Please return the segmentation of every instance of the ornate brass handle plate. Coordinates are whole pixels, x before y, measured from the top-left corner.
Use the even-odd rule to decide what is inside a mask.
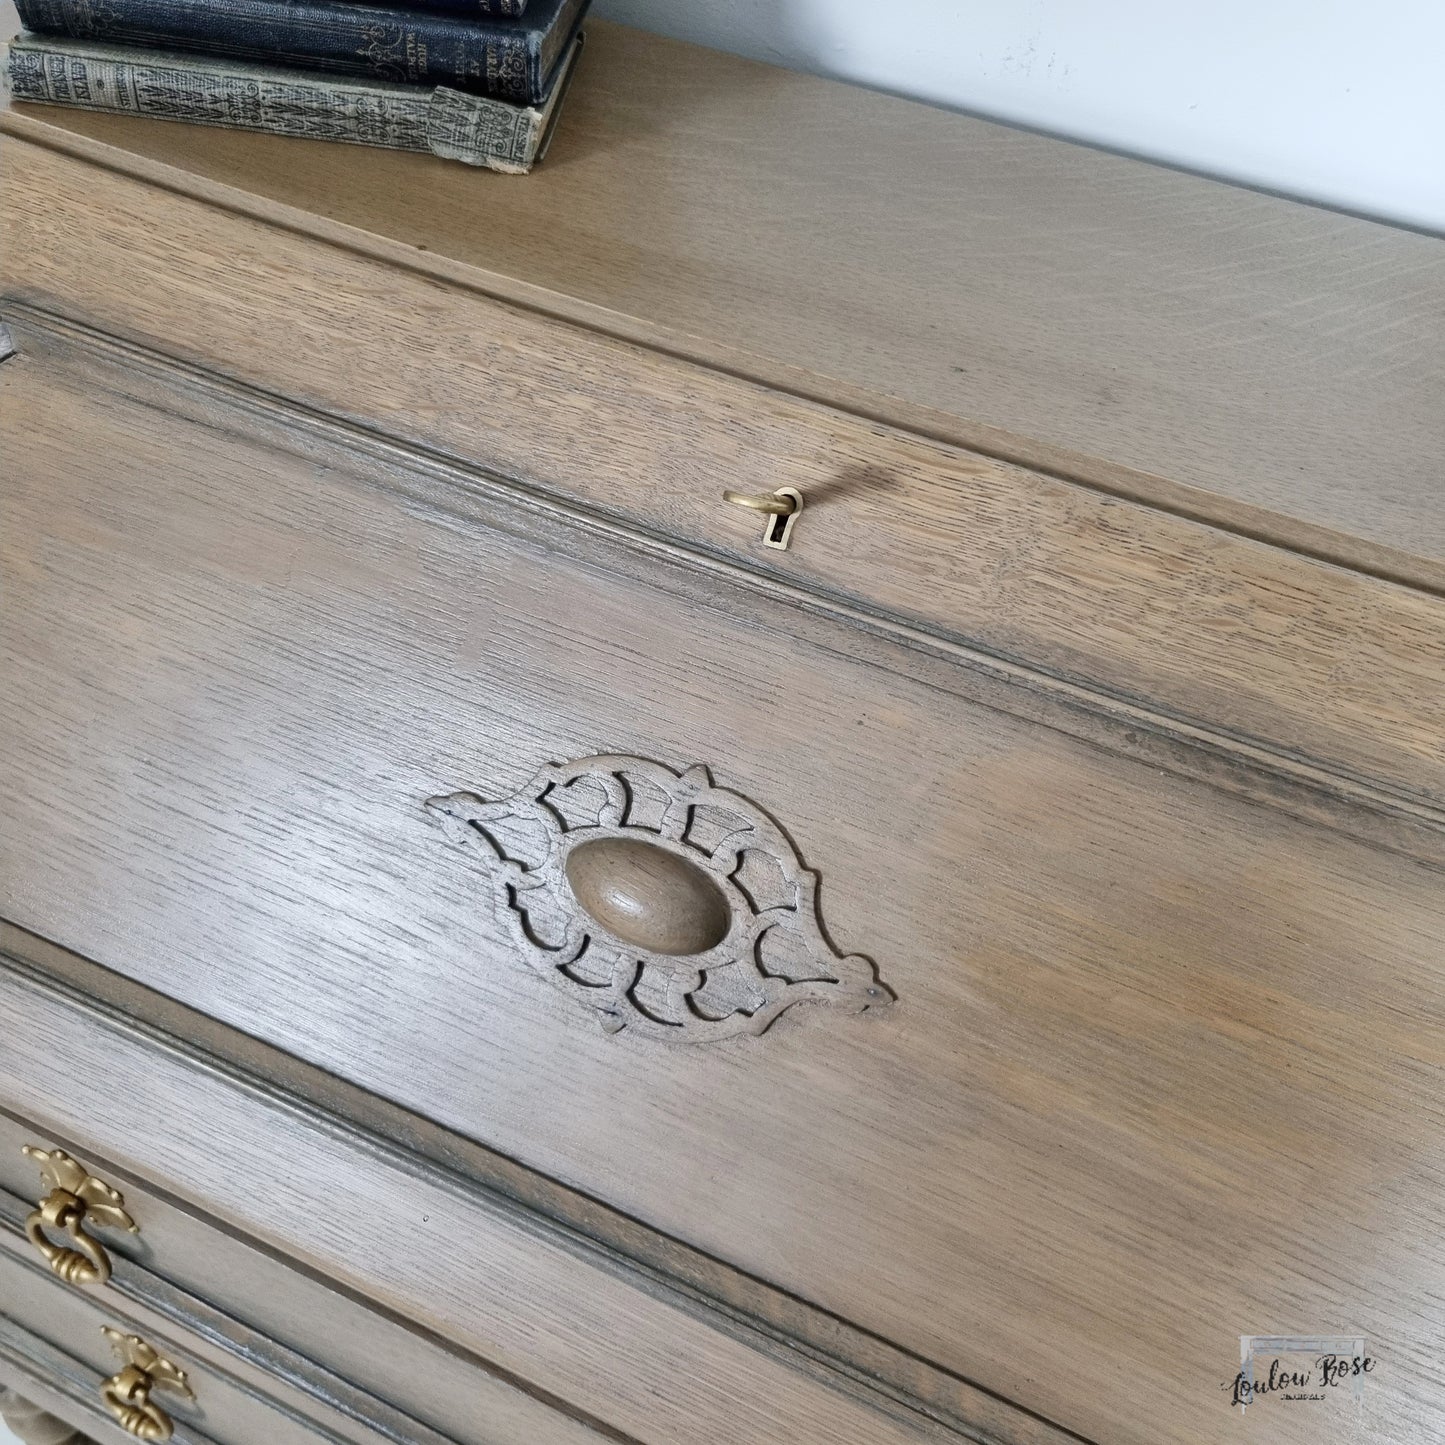
[[[121,1360],[123,1368],[100,1386],[101,1399],[123,1430],[139,1439],[149,1441],[170,1440],[175,1424],[166,1411],[152,1401],[151,1394],[158,1389],[168,1389],[187,1399],[195,1399],[185,1372],[165,1358],[139,1336],[126,1334],[107,1326],[101,1330]]]
[[[104,1284],[111,1276],[111,1262],[105,1247],[87,1231],[86,1226],[127,1230],[138,1234],[138,1226],[125,1210],[123,1196],[112,1187],[89,1175],[83,1166],[61,1150],[45,1151],[27,1144],[22,1152],[40,1166],[43,1183],[50,1191],[26,1219],[26,1235],[57,1276],[72,1284]],[[63,1245],[55,1243],[50,1234],[64,1235],[70,1243]]]

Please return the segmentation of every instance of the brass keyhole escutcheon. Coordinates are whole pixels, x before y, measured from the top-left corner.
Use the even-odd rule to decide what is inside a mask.
[[[107,1326],[101,1330],[122,1361],[122,1369],[102,1383],[100,1390],[101,1399],[122,1429],[139,1440],[163,1441],[171,1439],[175,1425],[168,1413],[150,1398],[156,1389],[168,1389],[188,1399],[195,1399],[185,1371],[164,1358],[140,1336],[126,1334]]]
[[[51,1191],[26,1218],[26,1235],[56,1275],[68,1283],[82,1285],[103,1284],[109,1280],[113,1267],[104,1245],[87,1231],[87,1225],[139,1233],[138,1226],[125,1210],[123,1196],[111,1186],[89,1175],[82,1165],[61,1150],[45,1151],[27,1144],[23,1150],[26,1156],[39,1164],[44,1185]],[[63,1245],[55,1242],[57,1234],[69,1241]]]
[[[788,549],[794,526],[802,512],[804,501],[802,493],[793,487],[782,487],[770,493],[742,493],[731,490],[724,490],[723,497],[730,504],[763,514],[766,518],[762,538],[764,546],[780,550]]]

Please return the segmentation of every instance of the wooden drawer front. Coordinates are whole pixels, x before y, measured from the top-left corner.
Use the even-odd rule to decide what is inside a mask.
[[[156,1186],[66,1140],[64,1151],[120,1193],[137,1232],[88,1225],[115,1270],[107,1284],[69,1285],[102,1310],[122,1311],[139,1332],[184,1339],[186,1352],[244,1377],[249,1390],[276,1397],[291,1416],[309,1420],[325,1437],[424,1445],[499,1445],[506,1441],[585,1445],[600,1439],[595,1428],[548,1407],[485,1367],[322,1283],[318,1278],[158,1192]],[[39,1255],[20,1235],[45,1192],[37,1162],[23,1152],[26,1146],[48,1153],[63,1146],[42,1127],[0,1111],[0,1228],[5,1250],[16,1262],[39,1263]],[[327,1229],[327,1186],[318,1179],[315,1224]],[[164,1175],[164,1159],[152,1161],[152,1177]],[[31,1281],[29,1295],[54,1300]]]
[[[17,1236],[7,1230],[0,1237],[0,1378],[24,1395],[29,1376],[61,1388],[77,1407],[93,1412],[81,1425],[106,1443],[134,1438],[115,1424],[101,1397],[102,1386],[126,1366],[102,1330],[142,1339],[183,1374],[192,1399],[176,1390],[156,1388],[147,1402],[173,1420],[176,1441],[221,1445],[254,1445],[259,1440],[285,1445],[337,1445],[344,1440],[381,1440],[384,1436],[360,1433],[338,1434],[285,1408],[237,1377],[210,1363],[215,1351],[186,1333],[160,1333],[131,1316],[110,1294],[80,1291],[62,1283],[18,1248]]]
[[[1081,684],[1144,731],[1199,727],[1215,739],[1254,739],[1288,777],[1322,763],[1348,775],[1334,784],[1392,809],[1425,806],[1437,823],[1445,792],[1445,748],[1437,712],[1445,681],[1441,599],[961,449],[826,408],[551,319],[61,155],[13,139],[7,145],[0,290],[58,308],[395,436],[410,438],[569,502],[744,564],[781,585],[811,587],[981,656],[1034,667],[1033,686],[1067,694]],[[723,488],[765,493],[786,484],[809,499],[787,553],[761,548],[758,518],[721,502]],[[1225,517],[1230,526],[1267,530],[1267,519]]]
[[[0,955],[0,1012],[27,1021],[15,1047],[0,1053],[0,1092],[65,1141],[72,1153],[126,1183],[143,1231],[185,1258],[184,1235],[159,1206],[156,1188],[136,1182],[144,1171],[164,1170],[167,1189],[226,1231],[244,1228],[251,1237],[392,1314],[427,1326],[439,1341],[473,1353],[475,1415],[458,1437],[500,1445],[573,1445],[594,1428],[605,1441],[669,1442],[680,1439],[767,1445],[781,1437],[817,1445],[937,1445],[958,1435],[833,1371],[809,1367],[807,1356],[661,1285],[656,1276],[629,1277],[616,1256],[474,1184],[455,1170],[277,1090],[257,1075],[66,991]],[[1067,1445],[1062,1434],[1014,1413],[1020,1427],[1006,1436],[1027,1445]],[[121,1251],[134,1242],[107,1240],[116,1244],[116,1288],[132,1306],[141,1290]],[[317,1337],[316,1321],[299,1317],[307,1354],[346,1347]],[[332,1209],[318,1229],[315,1178],[327,1181]],[[126,1081],[114,1091],[92,1089],[90,1077]],[[59,1052],[72,1063],[56,1077],[46,1063]],[[499,1381],[536,1399],[508,1402]],[[186,1101],[182,1110],[158,1106],[166,1098]],[[261,1308],[286,1308],[286,1293]]]
[[[6,378],[16,451],[5,547],[9,694],[0,698],[1,911],[34,930],[550,1175],[1087,1436],[1121,1442],[1235,1440],[1238,1425],[1219,1397],[1241,1334],[1262,1319],[1315,1334],[1343,1308],[1389,1361],[1364,1405],[1385,1439],[1411,1439],[1439,1400],[1421,1344],[1442,1274],[1435,1234],[1406,1184],[1421,1146],[1417,1120],[1445,1096],[1437,1055],[1445,904],[1434,870],[970,702],[965,669],[632,538],[377,452],[362,457],[316,429],[94,360],[75,368],[32,336]],[[898,1002],[862,1015],[810,1005],[785,1013],[770,1033],[675,1047],[634,1026],[613,1033],[522,960],[484,856],[449,847],[425,800],[464,788],[493,801],[521,791],[543,763],[622,753],[683,769],[697,762],[775,820],[819,879],[818,906],[830,941],[872,960]],[[1099,1361],[1157,1361],[1167,1353],[1148,1412],[1099,1373]],[[1276,1440],[1330,1441],[1341,1418],[1279,1413]],[[1373,1220],[1369,1253],[1356,1249],[1361,1218]]]

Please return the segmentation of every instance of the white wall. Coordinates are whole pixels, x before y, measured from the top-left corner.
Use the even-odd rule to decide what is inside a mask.
[[[1445,231],[1445,4],[1438,0],[962,0],[594,0],[599,15],[787,66],[851,80],[1404,223]]]

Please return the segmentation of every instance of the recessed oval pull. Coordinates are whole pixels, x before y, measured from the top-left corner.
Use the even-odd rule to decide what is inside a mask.
[[[865,955],[838,953],[822,932],[817,903],[818,880],[777,822],[745,796],[715,785],[704,766],[677,768],[631,755],[600,755],[546,765],[517,794],[489,801],[467,791],[434,797],[425,804],[450,840],[471,851],[481,864],[498,920],[515,943],[520,961],[592,1013],[603,1029],[681,1043],[703,1043],[763,1032],[792,1005],[809,1001],[859,1012],[886,1008],[895,997]]]
[[[624,943],[669,957],[702,954],[722,943],[732,920],[727,899],[706,870],[658,843],[613,837],[584,842],[570,851],[563,871],[575,900],[592,919]]]

